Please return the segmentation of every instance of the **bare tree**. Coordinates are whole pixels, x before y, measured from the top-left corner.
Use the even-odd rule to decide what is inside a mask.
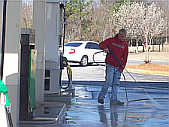
[[[100,3],[99,8],[98,7],[95,11],[95,13],[97,17],[96,19],[98,19],[94,21],[96,25],[96,27],[100,37],[101,37],[101,40],[100,41],[104,40],[109,37],[112,36],[112,31],[114,28],[113,22],[114,23],[112,20],[113,20],[113,15],[111,15],[111,7],[109,2],[103,2],[105,3]]]
[[[33,2],[31,1],[26,1],[26,0],[22,2],[22,28],[32,28],[33,26]]]

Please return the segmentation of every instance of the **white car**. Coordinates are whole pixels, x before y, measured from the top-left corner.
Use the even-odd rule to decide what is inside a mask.
[[[89,64],[91,64],[95,62],[98,63],[104,63],[106,56],[107,55],[103,52],[101,51],[104,51],[100,49],[98,45],[100,45],[96,42],[90,41],[72,41],[74,42],[69,42],[64,45],[64,55],[67,59],[69,63],[70,62],[80,63],[80,65],[85,66]],[[101,53],[98,53],[99,52]]]

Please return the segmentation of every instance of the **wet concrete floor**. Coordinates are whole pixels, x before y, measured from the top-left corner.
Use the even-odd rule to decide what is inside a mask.
[[[102,85],[105,81],[74,81],[73,84],[75,88],[75,96],[72,100],[71,104],[67,106],[67,109],[64,124],[58,126],[61,127],[169,127],[169,117],[168,119],[169,112],[169,103],[168,94],[169,96],[168,87],[168,80],[167,82],[168,77],[164,76],[146,75],[139,74],[134,76],[139,79],[139,83],[140,87],[128,77],[126,77],[130,80],[122,81],[119,90],[118,96],[119,100],[125,102],[124,106],[110,106],[111,87],[108,92],[105,98],[105,103],[104,105],[97,103],[97,98]],[[126,89],[127,87],[127,92],[128,104],[126,97]],[[147,78],[142,81],[143,76]],[[154,100],[149,100],[152,99]]]

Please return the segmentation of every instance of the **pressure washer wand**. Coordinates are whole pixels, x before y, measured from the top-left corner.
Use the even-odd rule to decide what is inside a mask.
[[[113,56],[124,69],[126,68],[124,66],[120,61],[113,53],[110,49],[108,49],[111,54],[112,56],[113,54]]]
[[[150,96],[148,94],[144,89],[143,87],[140,86],[140,85],[135,79],[128,71],[120,61],[113,53],[110,49],[108,49],[111,54],[118,62],[126,71],[132,78],[140,88],[142,88],[142,89],[148,97],[153,104],[157,109],[165,109],[163,107]]]
[[[111,54],[112,56],[113,54],[113,56],[118,62],[126,71],[133,79],[137,84],[137,85],[141,86],[139,84],[135,79],[128,71],[120,61],[113,53],[110,49],[108,49]]]

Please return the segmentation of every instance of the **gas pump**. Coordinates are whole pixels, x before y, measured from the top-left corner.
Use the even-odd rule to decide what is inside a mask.
[[[0,95],[2,92],[5,96],[6,103],[5,103],[4,107],[1,108],[5,108],[6,114],[6,119],[7,117],[6,121],[8,126],[13,127],[13,124],[11,114],[10,105],[8,96],[7,92],[8,92],[6,85],[3,83],[4,82],[0,80]],[[4,118],[5,117],[5,113],[4,116],[1,114]],[[5,121],[0,121],[3,122],[3,125]]]
[[[60,69],[60,73],[59,84],[61,89],[71,89],[72,87],[72,70],[69,64],[68,63],[67,58],[62,56],[61,54],[60,59],[61,62],[59,63],[61,64]],[[64,69],[65,66],[67,70],[68,82],[67,86],[63,87],[65,86],[62,86],[61,78],[62,74],[62,70]]]
[[[62,54],[62,50],[60,48],[62,44],[64,44],[65,33],[62,34],[62,29],[63,25],[62,16],[64,10],[65,12],[64,5],[65,7],[64,2],[52,1],[54,2],[49,1],[48,3],[47,1],[46,11],[47,9],[46,28],[46,38],[45,57],[45,79],[44,86],[45,94],[56,94],[60,93],[61,90],[66,90],[71,89],[72,79],[72,71],[70,67],[67,62],[66,58],[64,58]],[[61,81],[62,70],[64,69],[65,67],[67,70],[68,77],[69,83],[64,86],[63,85]],[[64,31],[65,29],[65,23],[64,25]]]
[[[28,120],[33,118],[33,110],[36,109],[35,100],[35,88],[36,70],[36,56],[37,52],[35,48],[35,30],[23,28],[22,30],[21,28],[21,59],[20,76],[20,115],[19,117],[21,121]]]
[[[71,93],[74,98],[75,94],[75,90],[72,86],[72,70],[69,64],[68,63],[67,58],[62,55],[62,54],[61,52],[60,59],[60,71],[59,80],[60,90],[62,93],[61,89],[65,90],[64,91],[69,93],[70,95]],[[63,84],[62,81],[62,70],[65,69],[65,67],[67,71],[68,83],[67,84]]]

